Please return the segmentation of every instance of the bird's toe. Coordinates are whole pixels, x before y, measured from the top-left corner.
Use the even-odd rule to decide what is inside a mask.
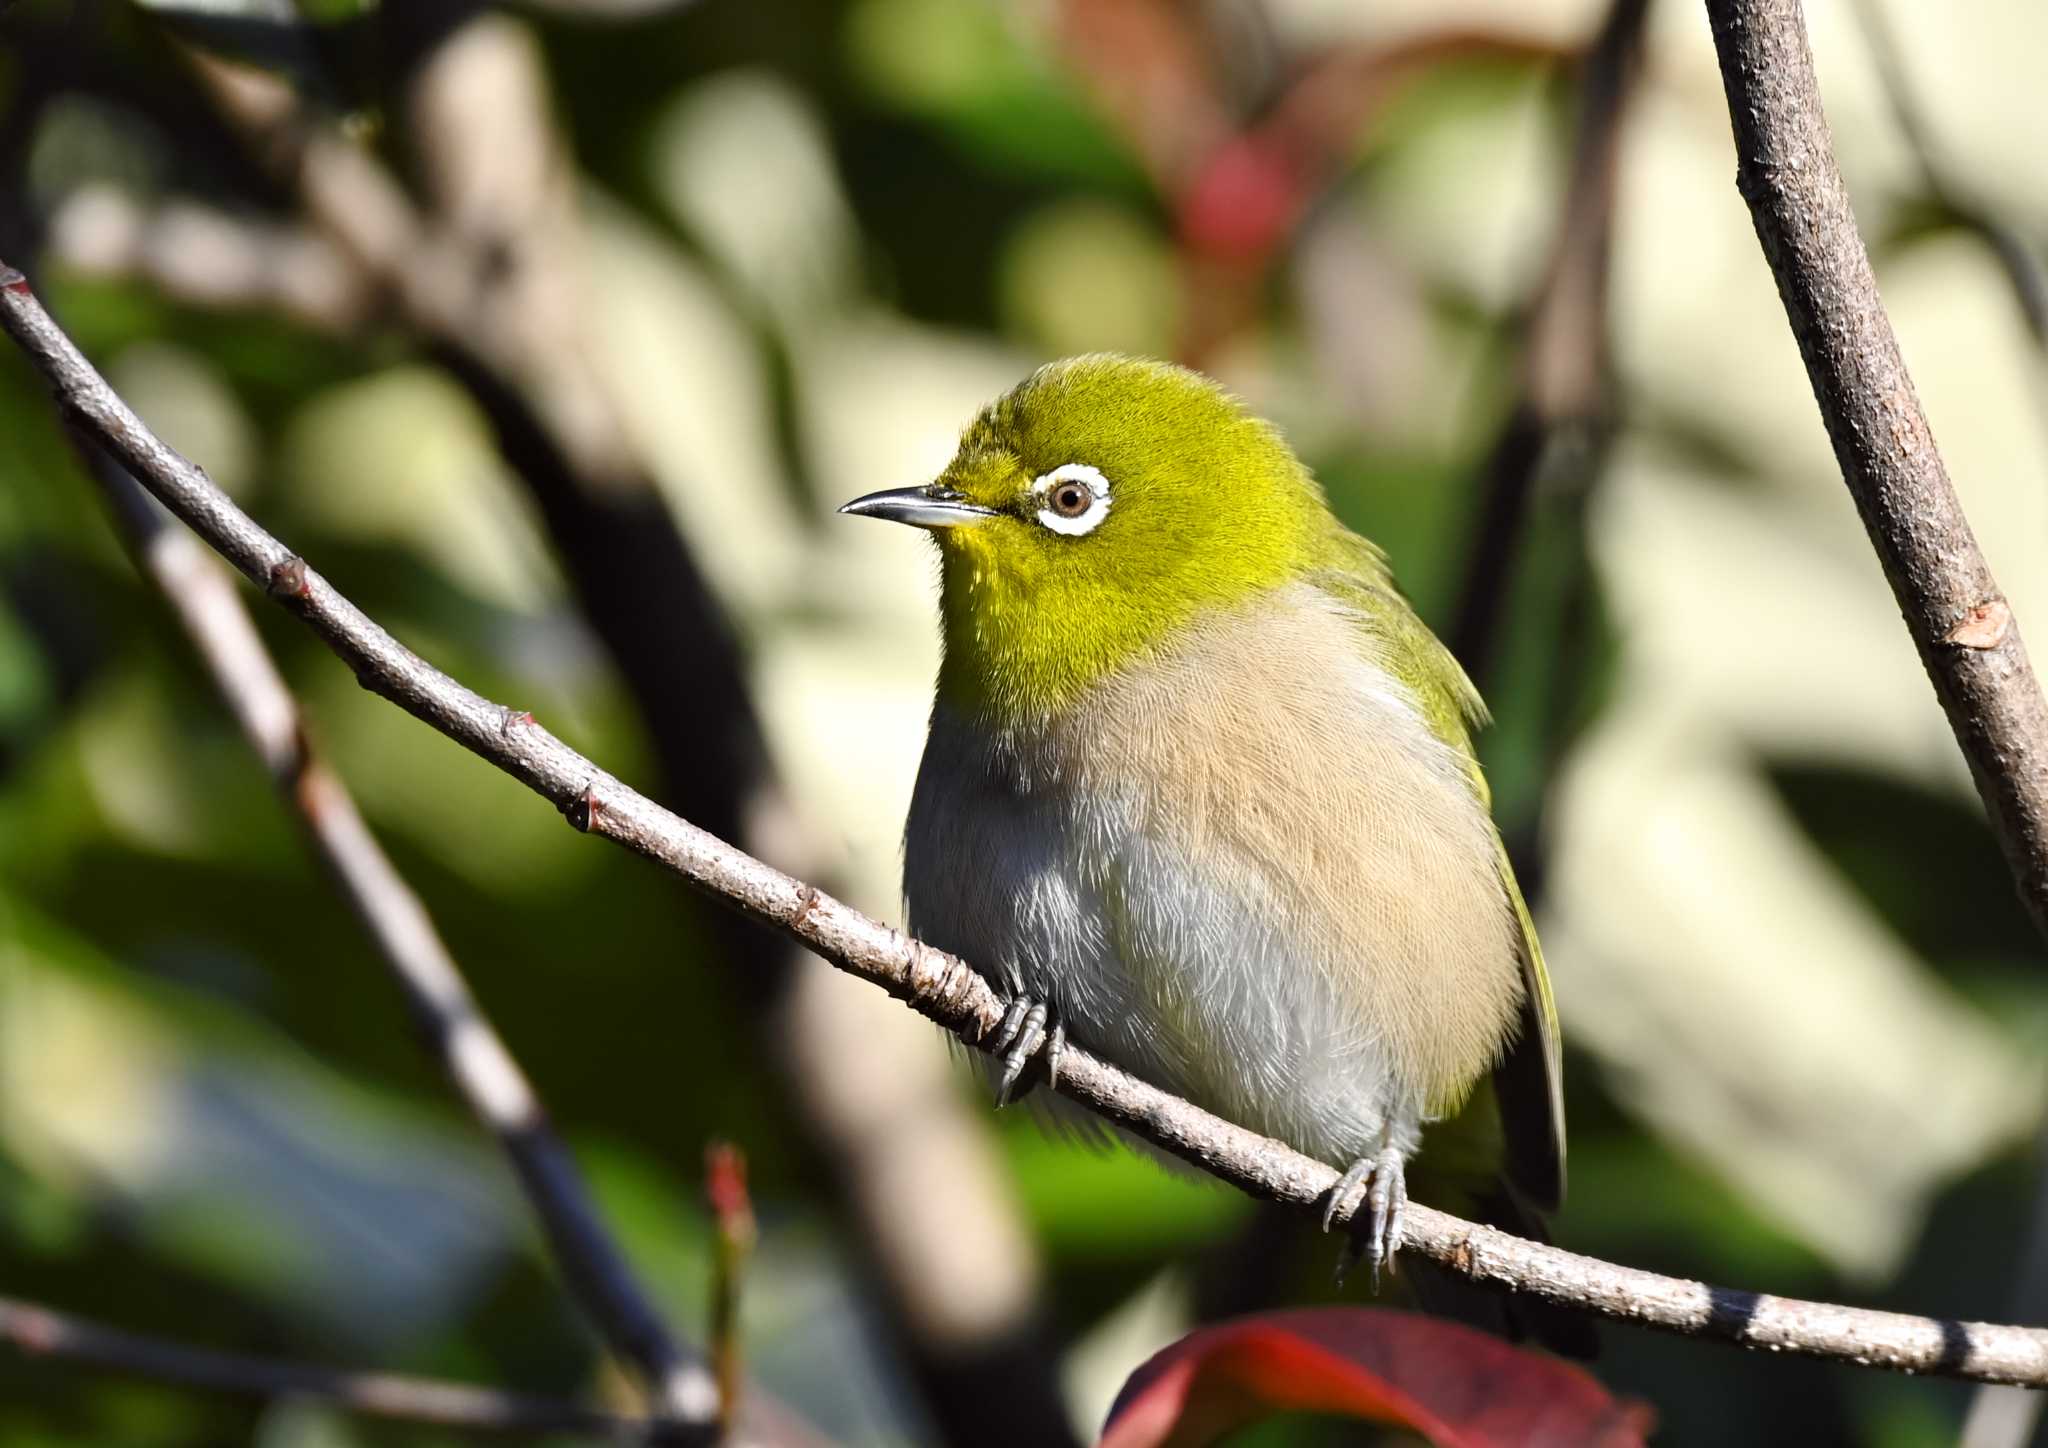
[[[1352,1267],[1362,1260],[1370,1266],[1373,1290],[1378,1291],[1381,1270],[1391,1264],[1402,1239],[1407,1199],[1404,1162],[1400,1151],[1388,1146],[1373,1156],[1354,1161],[1333,1188],[1324,1213],[1324,1228],[1329,1231],[1337,1216],[1361,1185],[1365,1187],[1364,1199],[1348,1219],[1346,1243],[1340,1254],[1336,1275],[1340,1285]]]
[[[1064,1033],[1056,1023],[1049,1027],[1050,1013],[1045,1003],[1019,996],[1010,1002],[995,1038],[994,1047],[1002,1052],[996,1088],[996,1099],[999,1106],[1007,1105],[1018,1095],[1017,1088],[1034,1056],[1044,1055],[1049,1083],[1055,1076],[1059,1051],[1064,1047]]]

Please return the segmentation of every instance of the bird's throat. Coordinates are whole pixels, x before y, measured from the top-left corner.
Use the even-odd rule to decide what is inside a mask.
[[[1131,596],[1074,571],[1002,554],[966,529],[941,541],[944,561],[941,608],[944,654],[938,682],[939,698],[963,715],[1000,730],[1039,729],[1071,708],[1087,691],[1151,653],[1200,609],[1203,600],[1193,597],[1159,599]]]

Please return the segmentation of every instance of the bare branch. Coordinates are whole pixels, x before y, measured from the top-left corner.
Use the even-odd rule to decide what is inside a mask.
[[[1739,157],[1737,181],[1774,274],[1844,477],[2035,922],[2048,934],[2048,710],[2011,610],[1989,570],[1953,491],[1882,303],[1833,155],[1798,0],[1707,0]]]
[[[0,1297],[0,1342],[25,1356],[71,1363],[171,1385],[262,1399],[303,1398],[321,1400],[354,1413],[484,1433],[528,1435],[571,1432],[623,1443],[649,1443],[650,1424],[564,1402],[408,1376],[350,1371],[199,1349],[126,1332],[14,1299]]]
[[[228,578],[188,532],[170,526],[130,477],[83,438],[80,445],[97,473],[138,564],[171,606],[253,748],[402,989],[421,1033],[478,1119],[504,1149],[571,1289],[615,1351],[644,1375],[663,1420],[696,1427],[703,1442],[713,1437],[718,1396],[709,1368],[672,1338],[601,1219],[571,1155],[553,1131],[534,1091],[481,1010],[421,902],[382,851],[341,781],[312,750],[297,706]]]
[[[547,798],[580,830],[603,836],[649,858],[891,994],[972,1044],[987,1038],[1003,1014],[995,991],[968,963],[883,925],[684,821],[635,792],[554,737],[530,716],[484,699],[414,655],[241,510],[197,468],[154,437],[56,325],[19,272],[0,265],[0,323],[44,375],[62,415],[97,438],[160,500],[256,584],[308,624],[370,688]],[[1691,1336],[1904,1371],[2048,1387],[2048,1330],[1948,1320],[1728,1290],[1608,1263],[1520,1238],[1417,1205],[1408,1214],[1403,1245],[1473,1279],[1620,1320]],[[1272,1139],[1233,1125],[1070,1046],[1061,1060],[1059,1092],[1253,1196],[1303,1207],[1317,1206],[1337,1182],[1337,1170]]]

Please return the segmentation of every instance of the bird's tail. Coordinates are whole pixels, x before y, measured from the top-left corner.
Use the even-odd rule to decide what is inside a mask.
[[[1597,1357],[1600,1343],[1592,1318],[1583,1312],[1530,1297],[1507,1293],[1483,1286],[1430,1260],[1408,1254],[1401,1258],[1399,1269],[1423,1311],[1475,1326],[1515,1342],[1530,1340],[1564,1357],[1587,1360]],[[1542,1218],[1515,1199],[1507,1187],[1501,1185],[1470,1203],[1476,1219],[1541,1243],[1549,1240]]]

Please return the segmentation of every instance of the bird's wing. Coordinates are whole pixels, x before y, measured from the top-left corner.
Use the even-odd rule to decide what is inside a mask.
[[[1552,988],[1532,919],[1504,848],[1496,838],[1498,876],[1515,912],[1520,934],[1519,955],[1524,990],[1517,1035],[1494,1073],[1510,1182],[1529,1204],[1549,1211],[1561,1204],[1564,1190],[1565,1133],[1560,1030]],[[1419,699],[1431,730],[1466,759],[1471,786],[1483,805],[1490,805],[1490,792],[1472,748],[1471,732],[1488,722],[1486,708],[1462,667],[1422,621],[1396,587],[1377,548],[1340,528],[1331,536],[1332,566],[1314,580],[1334,597],[1361,608],[1361,625],[1389,658],[1408,662],[1400,677]]]
[[[1518,1034],[1494,1074],[1505,1139],[1507,1170],[1510,1181],[1530,1204],[1544,1210],[1556,1210],[1564,1197],[1566,1144],[1560,1032],[1554,996],[1532,919],[1503,846],[1497,859],[1501,881],[1514,906],[1521,933],[1520,958],[1524,988]]]

